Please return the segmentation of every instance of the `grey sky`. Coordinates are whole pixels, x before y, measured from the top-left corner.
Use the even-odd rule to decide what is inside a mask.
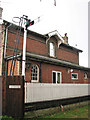
[[[2,0],[3,14],[3,19],[5,19],[11,22],[12,22],[12,18],[16,16],[21,16],[24,14],[28,16],[32,20],[40,16],[41,16],[40,22],[30,27],[29,29],[37,32],[43,34],[47,33],[54,30],[58,30],[58,31],[63,37],[64,33],[67,33],[69,41],[69,44],[82,50],[83,50],[83,53],[80,53],[80,65],[85,66],[87,67],[88,65],[88,0],[56,0],[56,6],[54,6],[54,0],[42,0],[40,3],[40,0],[14,0],[16,1],[8,0]]]

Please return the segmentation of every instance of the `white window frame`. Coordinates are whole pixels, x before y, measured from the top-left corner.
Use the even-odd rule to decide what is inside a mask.
[[[78,80],[78,79],[78,73],[71,73],[71,79],[74,80]],[[77,75],[77,78],[72,78],[72,74],[73,74]]]
[[[62,72],[60,71],[56,71],[52,71],[52,83],[55,84],[61,84],[62,82]],[[56,74],[56,83],[53,83],[53,73],[55,72]],[[60,83],[57,83],[57,76],[59,72],[60,74]]]
[[[49,53],[51,57],[55,57],[55,46],[53,42],[50,42],[49,45]],[[51,45],[52,45],[52,46],[51,47]],[[54,48],[51,48],[52,47]]]
[[[32,80],[32,71],[31,72],[31,80],[32,84],[34,82],[39,82],[39,67],[35,64],[31,65],[34,66],[34,65],[37,66],[37,80]],[[30,69],[32,70],[32,68]]]

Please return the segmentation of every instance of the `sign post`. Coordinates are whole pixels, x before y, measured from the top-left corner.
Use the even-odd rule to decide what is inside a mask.
[[[23,47],[23,51],[22,64],[22,76],[24,76],[24,81],[25,79],[25,70],[26,56],[26,46],[27,32],[27,28],[32,25],[34,24],[34,19],[32,22],[30,19],[29,20],[27,16],[22,16],[26,18],[23,19],[25,20],[24,24],[25,22],[24,27],[24,34]]]
[[[27,39],[27,29],[26,29],[26,22],[25,22],[25,25],[24,24],[23,57],[22,57],[22,76],[24,76],[24,79],[25,79],[25,62],[26,62],[26,39]],[[26,21],[26,20],[25,20]]]

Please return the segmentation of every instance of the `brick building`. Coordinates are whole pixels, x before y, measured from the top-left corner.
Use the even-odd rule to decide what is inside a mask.
[[[28,30],[27,33],[26,55],[26,62],[25,81],[29,82],[33,83],[31,82],[37,83],[35,82],[46,83],[53,83],[57,84],[66,83],[89,83],[90,79],[90,69],[79,65],[79,53],[83,51],[69,45],[68,40],[67,33],[63,38],[57,31],[53,31],[49,33],[44,35],[37,33],[33,31]],[[1,30],[0,37],[0,74],[3,75],[1,74],[8,76],[11,74],[16,75],[22,75],[22,54],[23,44],[24,30],[25,29],[21,28],[21,32],[19,40],[18,48],[16,51],[15,48],[14,50],[17,37],[17,30],[20,27],[7,21],[3,20],[0,25],[0,32]],[[14,65],[14,72],[11,68],[11,64]],[[14,56],[13,52],[17,53]]]

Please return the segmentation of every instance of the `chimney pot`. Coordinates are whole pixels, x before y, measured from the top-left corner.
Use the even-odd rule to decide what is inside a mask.
[[[64,39],[64,43],[67,44],[68,44],[68,40],[67,33],[65,33],[63,39]]]
[[[67,33],[65,33],[65,36],[67,36]]]

